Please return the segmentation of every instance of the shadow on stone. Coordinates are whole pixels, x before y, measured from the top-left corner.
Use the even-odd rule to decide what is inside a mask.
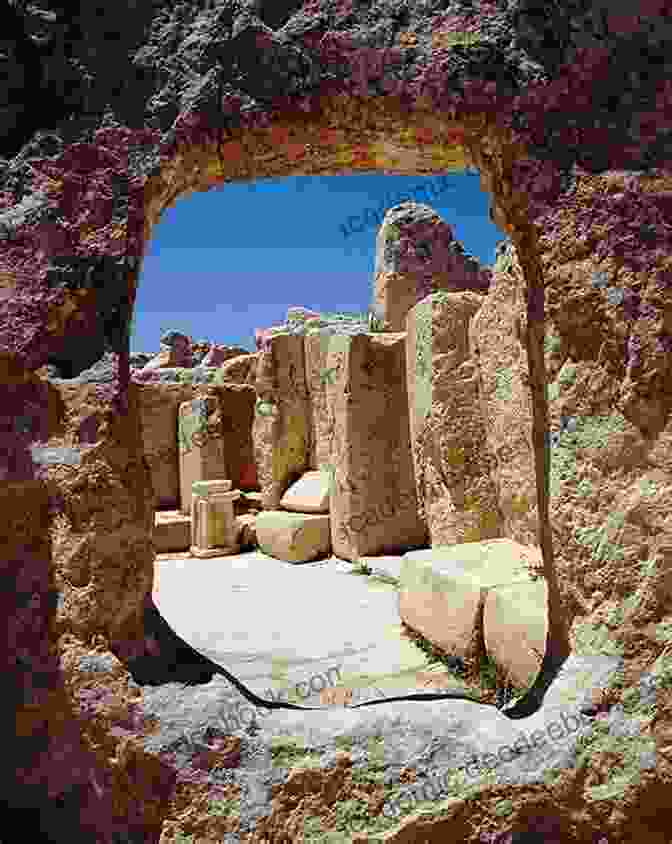
[[[134,681],[140,685],[148,685],[152,686],[174,682],[190,685],[209,683],[215,673],[222,673],[222,669],[209,659],[198,652],[177,635],[161,615],[150,596],[145,602],[144,613],[144,622],[145,638],[156,643],[152,653],[148,652],[137,658],[127,662],[126,666]]]

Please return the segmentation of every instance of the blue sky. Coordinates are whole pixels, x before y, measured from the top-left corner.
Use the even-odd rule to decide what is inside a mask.
[[[157,352],[161,334],[168,329],[178,330],[194,338],[255,350],[253,330],[284,322],[288,307],[298,305],[322,311],[368,311],[372,299],[377,227],[370,214],[368,226],[361,215],[367,210],[386,209],[403,201],[427,202],[448,222],[468,253],[491,266],[496,244],[506,235],[489,220],[489,196],[481,190],[479,177],[475,171],[428,177],[407,177],[372,174],[345,176],[303,176],[227,185],[179,199],[173,208],[166,209],[154,230],[141,273],[131,340],[131,352]],[[343,229],[351,215],[359,216],[352,223],[363,231],[345,235]],[[421,192],[432,187],[435,196]]]

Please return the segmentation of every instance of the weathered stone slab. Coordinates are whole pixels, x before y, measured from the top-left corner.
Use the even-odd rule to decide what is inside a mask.
[[[258,397],[252,431],[255,461],[265,509],[278,509],[281,498],[291,481],[309,469],[310,436],[308,393],[305,386],[304,337],[283,332],[270,337],[266,351],[260,353],[257,369],[256,389]]]
[[[336,335],[329,338],[326,367],[335,374],[325,385],[330,424],[333,428],[330,465],[333,477],[332,494],[330,501],[334,553],[340,558],[353,561],[363,555],[398,553],[425,545],[427,536],[426,527],[418,515],[410,442],[408,399],[406,387],[405,333]]]
[[[519,292],[522,276],[515,248],[509,247],[505,258],[512,264],[512,272],[500,270],[494,273],[492,286],[489,294],[469,324],[469,345],[479,364],[480,402],[484,429],[482,451],[492,456],[492,477],[496,479],[498,490],[497,510],[500,515],[501,534],[524,544],[535,544],[538,540],[538,519],[536,503],[536,487],[532,441],[532,412],[528,376],[528,362],[523,333],[525,306]]]
[[[421,513],[426,518],[432,545],[447,545],[485,540],[503,535],[503,521],[498,506],[498,492],[494,477],[497,468],[493,453],[488,447],[479,389],[479,370],[469,340],[469,323],[485,300],[473,291],[456,293],[440,292],[427,297],[410,310],[407,320],[407,378],[415,477]]]
[[[215,394],[210,394],[181,404],[179,409],[178,426],[178,438],[180,453],[180,508],[184,514],[191,514],[192,486],[194,482],[228,478],[222,428],[212,419],[219,409],[219,403]]]
[[[303,514],[280,511],[265,511],[257,515],[255,525],[259,549],[265,553],[282,560],[300,563],[313,560],[331,553],[331,537],[329,516],[320,514]]]
[[[329,513],[330,477],[322,471],[316,470],[304,473],[302,477],[290,487],[281,500],[280,504],[283,509],[300,513]]]
[[[538,556],[534,549],[527,548],[507,539],[490,540],[405,553],[400,574],[399,609],[400,617],[412,628],[450,654],[470,658],[474,656],[477,638],[481,631],[481,612],[488,592],[496,587],[515,584],[529,585],[532,581],[530,566]]]
[[[180,498],[178,446],[176,438],[178,410],[181,403],[192,398],[195,390],[188,384],[131,384],[129,388],[137,393],[142,436],[143,454],[149,466],[154,496],[153,500],[154,508],[179,508]]]
[[[187,551],[191,543],[191,517],[185,515],[179,510],[164,511],[155,512],[155,521],[152,539],[156,553]]]
[[[545,649],[547,626],[547,584],[543,578],[535,582],[510,585],[498,585],[486,594],[483,618],[484,641],[487,653],[509,676],[517,687],[527,687],[539,671]]]
[[[221,476],[231,480],[233,489],[258,489],[258,481],[252,432],[254,421],[256,394],[252,385],[236,384],[223,384],[212,389],[218,401],[219,424],[223,441],[227,473]]]

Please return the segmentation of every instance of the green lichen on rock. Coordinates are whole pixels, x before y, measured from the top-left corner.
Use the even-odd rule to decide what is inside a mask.
[[[383,237],[389,240],[394,241],[398,240],[400,236],[400,231],[397,225],[393,223],[388,222],[383,225],[382,231]]]
[[[565,362],[558,375],[557,379],[561,386],[569,386],[573,384],[576,379],[577,371],[577,366],[569,362]]]
[[[505,369],[498,370],[496,374],[496,380],[495,397],[501,401],[511,401],[513,394],[512,386],[513,378],[513,369],[509,367]]]
[[[544,348],[546,353],[550,354],[554,354],[558,352],[562,346],[562,342],[559,336],[554,334],[548,333],[544,339]]]
[[[422,420],[426,419],[431,410],[432,394],[432,327],[433,295],[418,303],[415,309],[416,331],[416,380],[415,397],[416,411]]]
[[[240,798],[230,798],[226,800],[211,801],[209,805],[209,814],[211,814],[222,817],[240,817],[241,805]]]
[[[513,809],[513,803],[510,799],[505,799],[495,804],[494,809],[495,814],[499,816],[506,816],[512,813]]]
[[[623,644],[615,640],[614,635],[605,624],[596,626],[588,622],[578,624],[575,632],[576,654],[583,656],[594,656],[598,655],[617,656],[623,656]]]
[[[193,446],[193,438],[195,434],[201,433],[207,429],[207,418],[200,413],[180,414],[178,424],[178,438],[179,448],[181,453],[187,452],[191,450]]]
[[[607,447],[614,433],[624,430],[627,421],[621,414],[615,414],[604,416],[591,416],[578,418],[576,430],[572,432],[565,430],[560,433],[558,442],[551,450],[550,481],[550,496],[555,496],[559,494],[564,483],[575,479],[577,468],[576,461],[577,449],[590,449]],[[583,481],[582,495],[590,494],[587,490],[593,491],[589,481]]]
[[[620,757],[620,761],[609,762],[607,782],[586,788],[586,795],[593,800],[600,800],[622,798],[629,787],[640,783],[641,773],[644,767],[651,767],[651,760],[655,759],[656,743],[652,736],[643,734],[649,718],[628,719],[636,726],[635,722],[639,721],[639,730],[632,735],[624,730],[618,730],[616,735],[608,723],[600,721],[594,722],[591,734],[577,739],[577,748],[578,754],[576,764],[577,769],[588,766],[596,753],[605,752]]]
[[[610,537],[616,531],[620,532],[625,522],[625,516],[621,513],[612,513],[608,517],[606,522],[600,527],[595,528],[587,527],[580,527],[575,529],[575,538],[578,543],[589,548],[594,559],[599,562],[623,559],[624,555],[622,550],[616,544],[611,542]]]
[[[578,494],[583,497],[587,497],[594,493],[594,487],[591,481],[584,478],[579,483],[576,488]]]
[[[319,767],[319,760],[320,756],[319,752],[307,749],[301,740],[297,738],[286,736],[272,738],[270,751],[274,766],[287,768],[306,767],[310,768]]]

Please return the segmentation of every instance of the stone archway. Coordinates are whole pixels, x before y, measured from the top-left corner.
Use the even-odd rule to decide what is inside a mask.
[[[635,445],[665,472],[670,404],[670,205],[668,86],[663,71],[669,38],[663,2],[650,3],[635,16],[619,16],[588,3],[581,14],[558,8],[540,14],[535,3],[483,3],[478,11],[455,2],[445,14],[385,9],[374,26],[368,8],[341,10],[325,0],[270,13],[271,4],[129,8],[120,42],[106,37],[112,19],[87,8],[66,28],[61,5],[47,2],[48,12],[6,3],[17,38],[7,61],[25,91],[23,106],[0,104],[14,122],[0,143],[0,268],[3,292],[0,327],[4,443],[0,452],[8,588],[3,599],[10,630],[4,647],[6,672],[25,722],[39,720],[58,675],[57,631],[102,636],[126,659],[143,652],[142,606],[152,582],[149,518],[133,391],[129,389],[128,332],[142,256],[160,212],[179,196],[233,179],[313,172],[347,173],[362,169],[433,175],[470,162],[493,198],[493,216],[516,245],[526,284],[527,324],[523,327],[533,402],[533,436],[541,544],[550,588],[555,583],[547,486],[550,473],[543,327],[550,319],[564,344],[597,379],[606,406],[620,409]],[[563,582],[554,591],[547,655],[557,665],[569,647],[557,607],[580,587],[571,582],[571,558],[559,555]],[[52,548],[69,561],[70,574],[94,586],[59,609]],[[658,581],[648,593],[650,615],[661,616],[667,596]],[[46,90],[53,97],[39,127],[33,102]],[[37,372],[49,363],[70,383],[55,386]],[[648,549],[669,564],[668,532]],[[610,282],[620,293],[603,302],[600,291]],[[646,651],[653,662],[661,647],[651,642]],[[570,531],[559,527],[564,546]]]

